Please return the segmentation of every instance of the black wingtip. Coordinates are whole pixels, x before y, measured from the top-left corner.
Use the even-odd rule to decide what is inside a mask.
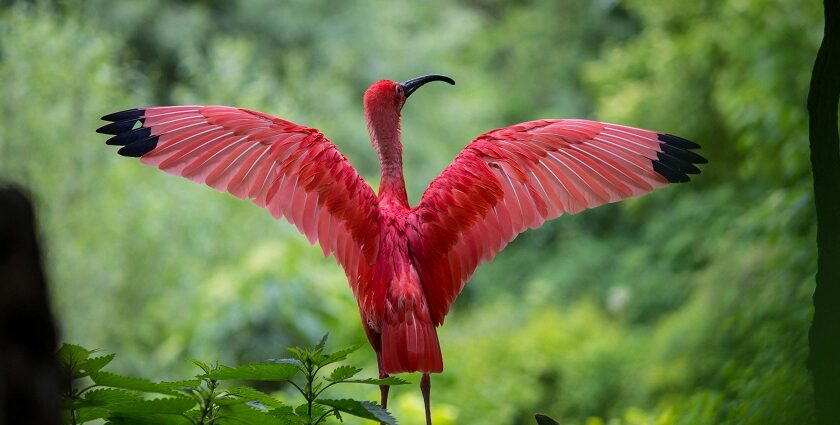
[[[664,177],[671,183],[679,183],[691,181],[687,174],[676,169],[672,168],[661,161],[655,159],[652,163],[653,169],[658,173]]]
[[[660,133],[657,138],[661,141],[660,146],[661,151],[657,153],[657,160],[654,160],[652,165],[654,170],[672,183],[690,182],[689,174],[699,174],[701,170],[693,164],[704,164],[708,162],[705,158],[696,153],[689,150],[701,148],[698,144],[680,137],[664,133]]]
[[[137,122],[143,123],[143,118],[133,118],[127,120],[112,122],[101,127],[96,130],[97,133],[104,134],[115,135],[132,130]]]
[[[103,116],[102,120],[111,122],[97,129],[96,133],[114,135],[105,142],[109,145],[119,145],[124,146],[117,151],[121,155],[131,157],[140,157],[157,147],[159,137],[151,135],[151,128],[142,126],[145,122],[145,109],[137,108],[116,112]],[[136,129],[135,126],[138,122],[142,125]]]
[[[110,121],[114,122],[127,120],[132,119],[138,119],[142,117],[144,113],[145,109],[139,109],[135,108],[122,111],[116,112],[103,116],[101,119],[105,121]]]
[[[118,154],[129,157],[140,157],[156,148],[159,138],[158,136],[153,136],[130,143],[118,150]]]
[[[658,139],[663,142],[674,146],[683,149],[699,149],[701,146],[696,143],[680,137],[665,133],[658,133]]]
[[[663,143],[659,145],[663,152],[687,162],[693,164],[705,164],[708,162],[707,159],[689,150],[685,149],[681,149],[667,143]]]
[[[151,136],[151,129],[146,127],[142,127],[137,129],[126,131],[115,135],[106,141],[106,144],[111,145],[127,145],[139,140],[145,139]]]

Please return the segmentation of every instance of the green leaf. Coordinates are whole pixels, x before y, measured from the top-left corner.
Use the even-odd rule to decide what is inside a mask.
[[[255,363],[234,367],[222,366],[206,375],[207,378],[221,380],[242,380],[265,381],[287,381],[293,378],[299,371],[297,367],[293,365],[285,363]]]
[[[307,403],[302,403],[304,404],[299,405],[294,409],[294,413],[300,417],[306,417],[310,416],[308,411],[309,407]],[[325,413],[327,411],[321,406],[313,403],[311,417],[314,419]]]
[[[167,414],[180,414],[196,406],[196,401],[190,398],[182,397],[171,397],[167,398],[161,398],[148,400],[130,401],[109,405],[109,409],[112,413],[125,414],[144,413]]]
[[[348,383],[358,383],[362,384],[383,385],[402,385],[409,384],[409,382],[403,379],[399,378],[395,376],[390,376],[386,378],[376,379],[377,378],[356,379],[348,379],[341,382]]]
[[[89,407],[83,408],[76,409],[76,423],[83,423],[91,421],[97,419],[105,419],[108,415],[108,410],[102,407]],[[68,416],[68,423],[72,421]]]
[[[119,375],[110,372],[101,371],[90,374],[91,379],[98,385],[123,389],[172,395],[177,392],[169,383],[155,383],[142,378],[130,377]]]
[[[82,347],[77,345],[64,343],[58,350],[57,355],[59,361],[65,368],[69,369],[73,378],[77,378],[79,364],[88,358],[92,352]]]
[[[362,369],[357,367],[347,365],[343,365],[334,369],[327,380],[335,382],[338,381],[342,381],[353,377],[358,373],[362,371]]]
[[[199,360],[195,359],[191,359],[191,362],[197,366],[204,371],[205,374],[210,373],[211,369],[207,364]]]
[[[309,422],[306,417],[296,415],[293,410],[291,406],[284,406],[284,407],[271,410],[269,413],[272,416],[279,419],[281,425],[307,425]]]
[[[540,414],[535,414],[535,418],[538,425],[559,425],[559,423],[547,416]]]
[[[108,355],[98,357],[90,358],[84,360],[78,364],[78,370],[81,375],[79,376],[87,376],[91,373],[97,372],[112,361],[116,355],[112,353]]]
[[[132,425],[141,424],[172,425],[191,424],[191,421],[181,415],[197,405],[195,400],[183,397],[175,397],[173,398],[165,398],[146,400],[133,401],[114,404],[108,407],[110,414],[108,418],[108,423]]]
[[[113,413],[108,419],[107,425],[113,424],[114,425],[192,425],[193,423],[188,419],[180,415],[152,413]]]
[[[73,403],[73,407],[78,409],[82,408],[105,407],[111,404],[133,401],[138,401],[142,399],[138,394],[120,389],[110,388],[101,388],[86,392],[83,399],[77,400]]]
[[[315,401],[316,403],[334,408],[341,412],[355,416],[371,420],[378,421],[391,425],[396,425],[396,420],[385,410],[381,408],[378,404],[366,401],[359,401],[348,399],[333,400],[331,399],[320,399]]]
[[[318,344],[314,347],[315,351],[321,351],[324,349],[329,333],[328,333],[324,335]]]
[[[345,360],[348,355],[360,348],[360,345],[355,345],[340,350],[330,354],[324,354],[322,359],[318,361],[318,366],[324,366],[333,363]]]
[[[189,379],[191,380],[171,381],[163,381],[157,384],[164,387],[169,387],[173,391],[190,391],[196,388],[200,385],[202,381],[198,379]]]
[[[297,347],[288,347],[287,350],[292,354],[295,359],[301,362],[303,362],[307,356],[306,351],[301,349]]]
[[[254,407],[258,407],[263,405],[248,400],[236,397],[232,395],[224,394],[226,395],[217,396],[214,398],[214,402],[219,405],[224,406],[229,405],[244,404],[248,403]]]
[[[226,391],[230,394],[248,401],[257,401],[263,404],[264,406],[272,408],[281,408],[287,405],[265,393],[250,387],[234,387]]]
[[[214,422],[220,425],[277,425],[278,421],[277,417],[267,412],[255,409],[244,404],[237,404],[235,405],[225,405],[221,407],[218,412],[218,419]]]
[[[72,405],[76,410],[76,423],[83,423],[91,421],[95,419],[103,419],[108,417],[109,410],[113,404],[125,403],[142,400],[139,394],[114,388],[99,388],[97,389],[85,392],[84,398],[80,400],[76,400]]]

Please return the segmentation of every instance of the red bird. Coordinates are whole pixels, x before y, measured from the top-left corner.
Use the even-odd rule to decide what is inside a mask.
[[[444,370],[436,329],[441,324],[454,301],[478,265],[491,259],[520,233],[559,216],[640,195],[675,182],[689,182],[688,175],[701,172],[695,165],[707,161],[691,151],[700,145],[672,135],[625,126],[578,119],[547,119],[531,121],[487,132],[475,138],[427,188],[417,206],[409,206],[403,175],[400,124],[402,107],[409,96],[426,83],[436,81],[455,82],[443,75],[427,75],[400,83],[384,80],[375,83],[364,93],[364,110],[370,138],[379,158],[381,178],[378,196],[333,144],[317,130],[256,111],[226,106],[168,106],[126,110],[102,117],[109,123],[96,131],[113,135],[106,143],[123,146],[118,153],[242,198],[268,209],[275,218],[286,217],[314,244],[317,240],[326,256],[333,254],[344,270],[359,306],[363,327],[376,354],[381,377],[400,372],[422,372],[421,385],[429,424],[430,374]],[[382,406],[387,406],[388,386],[382,386]]]

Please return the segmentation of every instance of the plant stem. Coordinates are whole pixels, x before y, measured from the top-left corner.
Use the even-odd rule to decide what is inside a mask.
[[[293,381],[290,380],[286,382],[288,382],[296,388],[302,396],[306,397],[306,394],[304,390],[298,385]]]
[[[97,384],[93,384],[78,391],[77,394],[80,396],[85,392],[91,389],[100,386]]]
[[[318,391],[318,392],[314,394],[314,398],[317,399],[323,391],[340,382],[331,382],[323,388]]]
[[[68,383],[68,397],[71,401],[70,406],[70,413],[72,425],[78,425],[77,419],[76,410],[73,402],[78,399],[77,394],[73,389],[73,379],[70,379]]]
[[[208,386],[209,392],[207,396],[203,399],[202,413],[198,423],[200,425],[204,425],[204,420],[212,413],[214,393],[218,381],[211,379],[206,382],[208,382]]]
[[[330,409],[319,417],[314,423],[313,425],[317,425],[323,420],[330,414],[331,414],[338,410],[336,409]]]
[[[311,368],[308,367],[307,376],[307,392],[306,396],[307,404],[307,415],[310,423],[312,423],[312,406],[314,398],[313,391],[312,392],[314,378],[314,374],[312,372]]]

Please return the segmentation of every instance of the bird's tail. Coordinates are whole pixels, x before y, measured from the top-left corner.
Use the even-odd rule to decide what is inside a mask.
[[[383,368],[386,373],[412,372],[439,373],[443,371],[443,363],[438,339],[435,327],[426,313],[417,315],[413,312],[409,312],[396,320],[390,321],[386,320],[380,327],[381,335]]]

